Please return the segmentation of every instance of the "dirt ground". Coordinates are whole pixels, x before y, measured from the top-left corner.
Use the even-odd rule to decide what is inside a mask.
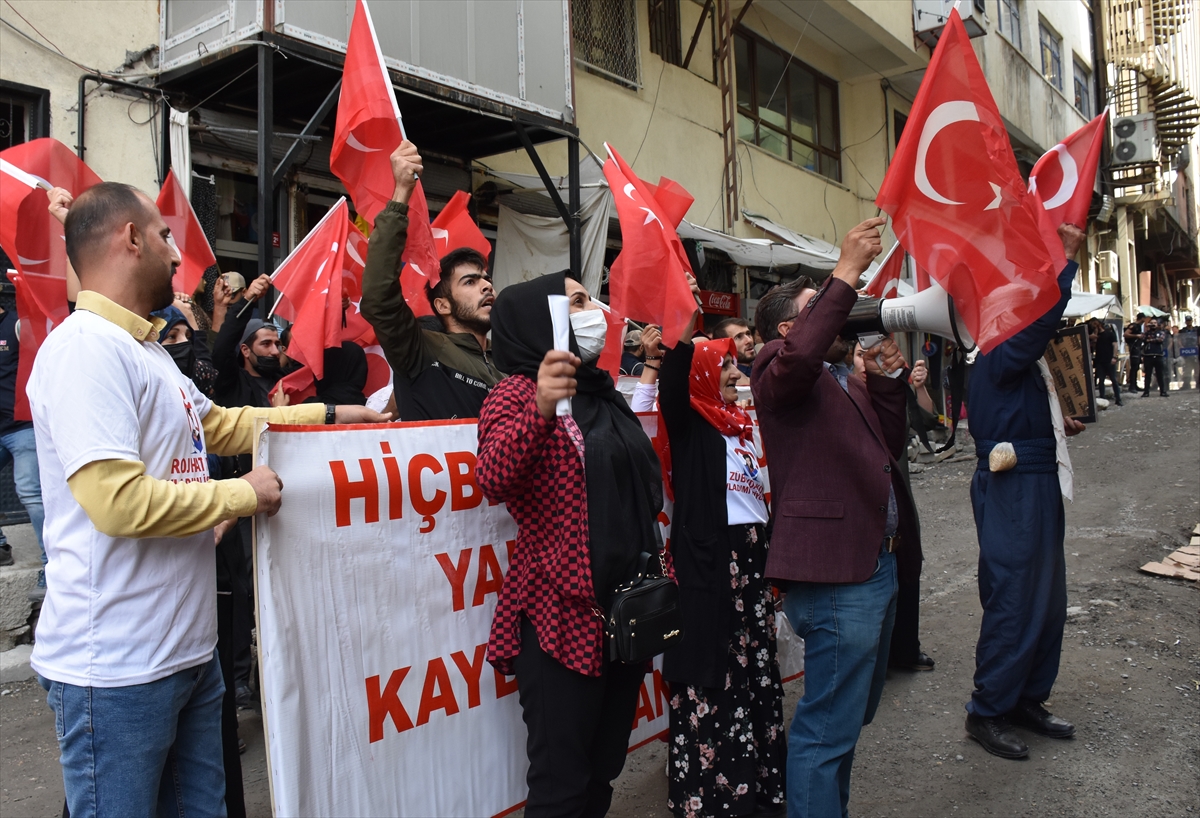
[[[933,673],[891,673],[876,721],[863,731],[856,758],[850,812],[857,816],[1182,816],[1200,814],[1200,590],[1193,584],[1141,574],[1138,567],[1184,545],[1200,517],[1200,396],[1195,391],[1128,400],[1124,409],[1112,408],[1072,444],[1076,501],[1066,507],[1069,610],[1060,675],[1049,708],[1078,725],[1075,739],[1060,742],[1027,734],[1032,753],[1026,761],[993,758],[965,736],[963,706],[969,694],[980,612],[975,573],[977,550],[968,493],[973,461],[943,462],[912,476],[921,516],[926,559],[922,590],[922,642],[938,663]],[[62,787],[52,717],[36,682],[0,685],[0,816],[58,816],[62,806]],[[632,754],[620,779],[610,815],[616,818],[666,817],[665,745],[653,743]],[[270,815],[261,723],[254,713],[243,713],[241,733],[249,748],[243,759],[248,807],[255,818]],[[789,685],[786,713],[790,716],[801,686]]]

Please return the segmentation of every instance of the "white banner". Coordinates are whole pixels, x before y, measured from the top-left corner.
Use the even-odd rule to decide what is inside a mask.
[[[476,424],[453,422],[362,427],[277,427],[262,433],[258,459],[278,472],[285,487],[281,512],[272,518],[258,517],[255,555],[260,656],[269,771],[276,816],[489,816],[512,810],[525,799],[526,735],[513,678],[496,673],[485,659],[491,619],[516,536],[516,525],[503,506],[490,506],[475,483]],[[666,688],[657,669],[643,685],[631,746],[651,740],[667,729]]]

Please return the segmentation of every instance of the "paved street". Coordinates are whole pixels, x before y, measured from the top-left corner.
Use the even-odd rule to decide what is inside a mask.
[[[973,461],[943,462],[914,476],[914,489],[922,515],[926,562],[922,593],[923,644],[938,663],[932,674],[892,674],[877,721],[864,731],[856,761],[851,814],[878,816],[1174,816],[1200,813],[1200,654],[1197,622],[1200,588],[1140,573],[1137,568],[1185,544],[1200,515],[1200,402],[1195,392],[1129,399],[1124,409],[1111,409],[1072,444],[1077,500],[1067,508],[1068,621],[1062,668],[1050,709],[1077,723],[1077,737],[1069,742],[1030,737],[1031,758],[1018,762],[995,759],[965,737],[963,704],[969,694],[980,611],[975,586],[976,543],[967,492]],[[2,685],[0,700],[0,813],[6,817],[59,815],[62,793],[52,718],[39,687],[30,683]],[[665,816],[664,748],[654,743],[632,754],[619,783],[611,816]],[[270,815],[261,722],[248,712],[242,722],[247,799],[252,816]],[[789,715],[800,686],[792,684],[787,709]]]

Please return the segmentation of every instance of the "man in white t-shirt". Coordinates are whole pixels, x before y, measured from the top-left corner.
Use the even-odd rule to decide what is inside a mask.
[[[272,470],[261,466],[238,480],[209,480],[207,454],[232,455],[251,450],[255,417],[278,423],[369,422],[388,419],[363,407],[308,405],[275,409],[227,409],[214,405],[182,374],[157,339],[164,322],[149,315],[173,302],[172,277],[180,260],[162,216],[149,197],[124,184],[102,183],[82,194],[72,205],[65,224],[67,252],[81,283],[76,310],[41,346],[28,385],[38,444],[44,504],[48,586],[32,660],[55,714],[67,802],[73,817],[104,815],[225,815],[220,716],[223,682],[216,654],[216,595],[213,527],[224,520],[280,510],[282,484]]]

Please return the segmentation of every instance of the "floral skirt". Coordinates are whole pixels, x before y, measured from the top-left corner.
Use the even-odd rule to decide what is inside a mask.
[[[747,525],[745,545],[731,554],[730,633],[729,662],[724,689],[673,685],[670,706],[670,740],[668,804],[674,815],[689,818],[700,816],[749,816],[759,805],[769,810],[781,808],[786,802],[784,783],[787,751],[782,709],[783,693],[776,653],[774,606],[770,588],[764,577],[766,550],[756,527]]]

